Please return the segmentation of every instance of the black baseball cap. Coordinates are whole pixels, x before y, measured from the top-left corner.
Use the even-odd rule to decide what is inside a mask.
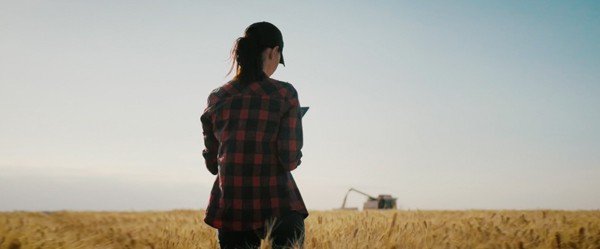
[[[283,50],[284,44],[282,34],[280,30],[274,25],[268,22],[262,21],[264,22],[257,22],[250,25],[245,31],[245,37],[254,37],[258,39],[259,47],[262,48],[274,48],[275,46],[279,46],[279,51],[281,55],[279,63],[285,66],[283,54]]]

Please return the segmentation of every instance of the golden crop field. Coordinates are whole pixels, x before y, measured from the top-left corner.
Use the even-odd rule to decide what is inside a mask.
[[[577,248],[600,249],[600,211],[558,211],[546,210],[524,211],[473,211],[313,211],[306,221],[306,249],[323,249],[404,248],[408,249],[439,248]],[[126,248],[146,248],[150,249],[169,248],[217,248],[216,231],[202,222],[203,211],[177,210],[166,212],[56,212],[51,213],[35,212],[8,212],[0,213],[0,249],[37,249],[50,248],[54,249],[99,248],[107,249]]]

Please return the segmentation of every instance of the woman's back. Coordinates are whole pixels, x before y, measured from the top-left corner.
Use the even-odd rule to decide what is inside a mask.
[[[306,213],[306,209],[299,192],[290,172],[300,164],[302,141],[302,129],[300,109],[297,92],[291,84],[267,78],[249,83],[243,83],[233,80],[210,93],[208,106],[202,117],[203,127],[212,131],[215,141],[212,149],[205,150],[205,158],[217,158],[218,174],[207,211],[206,222],[214,227],[230,230],[248,230],[262,227],[266,218],[280,216],[291,210]]]

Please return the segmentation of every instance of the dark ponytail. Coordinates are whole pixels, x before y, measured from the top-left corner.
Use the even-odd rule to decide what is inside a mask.
[[[262,52],[267,48],[274,48],[278,45],[281,53],[283,49],[283,41],[281,33],[277,27],[270,23],[266,22],[260,22],[250,25],[246,30],[244,36],[237,39],[231,52],[233,60],[232,66],[229,73],[236,67],[236,75],[234,79],[244,83],[255,81],[259,81],[265,79],[267,76],[263,70]],[[283,56],[282,54],[280,63],[284,65]]]
[[[240,37],[237,41],[236,47],[234,51],[234,58],[238,65],[236,76],[237,79],[243,82],[248,82],[260,80],[264,79],[266,76],[263,71],[262,54],[262,50],[259,46],[258,41],[252,37],[244,36],[246,37]]]

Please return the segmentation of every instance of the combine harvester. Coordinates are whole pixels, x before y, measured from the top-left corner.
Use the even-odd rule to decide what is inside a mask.
[[[374,197],[363,192],[355,189],[351,187],[346,194],[342,203],[341,210],[359,210],[355,207],[353,208],[349,208],[345,207],[347,198],[350,192],[355,192],[363,195],[367,197],[367,201],[363,204],[363,210],[374,209],[380,210],[387,209],[396,209],[397,205],[396,204],[397,198],[395,198],[390,195],[379,195],[378,197]]]

